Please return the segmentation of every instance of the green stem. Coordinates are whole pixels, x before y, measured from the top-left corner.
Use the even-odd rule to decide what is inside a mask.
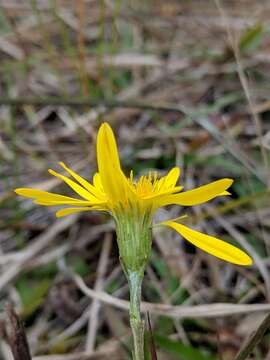
[[[128,272],[127,276],[129,284],[130,292],[130,323],[132,331],[134,348],[133,353],[133,360],[144,360],[144,322],[141,318],[140,310],[141,298],[141,289],[143,277],[143,273],[134,271],[135,272]]]

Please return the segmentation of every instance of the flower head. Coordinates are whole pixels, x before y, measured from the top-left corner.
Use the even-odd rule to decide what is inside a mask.
[[[191,190],[183,192],[182,187],[177,185],[181,170],[176,166],[165,176],[159,178],[156,172],[150,173],[146,176],[142,176],[136,181],[133,177],[133,171],[127,178],[122,170],[115,138],[112,130],[108,123],[103,123],[98,131],[97,140],[97,154],[98,172],[94,175],[92,184],[67,167],[63,162],[59,163],[70,176],[69,178],[50,169],[50,173],[62,180],[75,191],[80,198],[75,198],[29,188],[19,188],[14,191],[18,194],[33,199],[36,204],[48,206],[59,205],[68,206],[57,211],[55,216],[60,217],[77,212],[96,210],[110,212],[115,219],[120,255],[124,268],[133,270],[139,267],[144,268],[149,258],[151,247],[151,226],[154,213],[158,208],[168,205],[175,204],[183,206],[199,205],[219,196],[228,195],[227,190],[234,180],[226,178],[221,179]],[[224,260],[240,265],[252,265],[252,260],[246,253],[234,246],[221,240],[191,229],[184,225],[174,221],[166,221],[160,224],[175,229],[185,239],[206,252]]]

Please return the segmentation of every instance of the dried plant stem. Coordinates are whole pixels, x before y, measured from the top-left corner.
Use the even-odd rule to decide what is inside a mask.
[[[13,356],[14,360],[31,360],[31,358],[29,346],[24,328],[22,323],[20,319],[13,308],[11,304],[8,304],[6,309],[8,318],[10,325],[10,333],[8,336],[8,340]]]
[[[131,272],[127,274],[129,284],[130,292],[130,323],[132,331],[134,347],[133,352],[133,360],[144,360],[144,322],[141,318],[140,310],[141,298],[141,288],[142,284],[143,276],[140,272]]]
[[[168,304],[141,302],[143,312],[148,311],[153,314],[162,315],[175,319],[192,318],[203,318],[224,317],[228,316],[258,312],[270,311],[270,304],[239,304],[219,303],[215,303],[208,305],[197,305],[193,306],[181,305],[170,305]],[[69,268],[68,273],[71,276],[78,287],[84,294],[91,298],[98,299],[104,303],[115,307],[119,309],[128,310],[129,308],[129,302],[125,300],[120,299],[102,291],[96,291],[86,286],[85,282],[83,280],[79,275],[74,273]]]
[[[99,107],[114,108],[134,108],[143,110],[164,111],[175,111],[180,113],[184,115],[189,115],[188,110],[183,107],[167,104],[157,104],[147,103],[142,101],[128,100],[98,100],[92,99],[86,96],[76,97],[68,97],[64,96],[60,97],[47,96],[39,97],[31,97],[29,96],[25,97],[0,97],[0,105],[15,106],[15,107],[20,106],[32,105],[33,106],[45,106],[49,105],[54,106],[84,107],[85,106]]]

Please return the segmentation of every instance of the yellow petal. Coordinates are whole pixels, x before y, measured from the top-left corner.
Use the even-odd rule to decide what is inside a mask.
[[[165,186],[168,187],[174,187],[176,184],[179,178],[180,174],[180,169],[177,167],[173,167],[165,177]]]
[[[184,192],[177,194],[168,195],[160,199],[158,205],[159,207],[172,204],[176,204],[186,206],[198,205],[206,202],[218,196],[223,195],[226,190],[230,187],[233,182],[233,179],[223,178],[225,179],[218,180],[203,186]]]
[[[96,205],[89,207],[83,207],[65,208],[57,211],[56,214],[57,217],[61,217],[72,214],[77,212],[86,211],[108,211],[108,210],[105,203],[102,207],[102,205]]]
[[[89,204],[89,201],[82,201],[82,200],[57,194],[44,191],[30,188],[18,188],[14,190],[16,194],[29,198],[35,199],[49,203],[64,204],[79,204],[77,205],[84,204]]]
[[[228,191],[223,191],[223,192],[218,195],[220,196],[228,196],[233,195]]]
[[[99,198],[103,196],[102,195],[99,190],[79,175],[69,168],[62,162],[59,163],[72,177],[94,196]]]
[[[161,223],[161,225],[165,225],[170,227],[177,231],[180,234],[187,240],[197,247],[210,254],[216,257],[229,262],[239,265],[251,265],[253,262],[250,256],[241,250],[234,246],[221,240],[214,237],[191,229],[181,224],[170,221]]]
[[[86,211],[90,211],[93,209],[90,207],[83,207],[79,208],[80,207],[76,208],[67,208],[59,210],[56,213],[56,217],[58,218],[66,216],[74,213]]]
[[[62,180],[68,185],[78,194],[83,198],[86,199],[91,202],[96,203],[100,201],[88,191],[84,188],[65,176],[58,173],[51,169],[48,169],[49,173],[56,177],[60,178]]]
[[[104,190],[102,185],[101,178],[99,173],[95,173],[93,177],[93,183],[95,187],[95,188],[100,189],[98,190],[102,193],[104,193]]]
[[[103,123],[100,128],[98,132],[97,141],[97,159],[99,172],[101,180],[104,190],[106,194],[111,200],[120,201],[124,199],[126,195],[129,190],[128,182],[126,178],[121,169],[119,157],[116,143],[114,135],[112,130],[108,123]]]
[[[44,200],[40,198],[37,199],[32,201],[36,204],[45,206],[49,206],[66,205],[83,206],[93,206],[93,203],[91,203],[88,201],[52,201]]]

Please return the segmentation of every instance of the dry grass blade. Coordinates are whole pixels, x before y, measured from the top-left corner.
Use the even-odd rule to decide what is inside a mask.
[[[89,310],[88,331],[86,341],[86,352],[90,353],[94,351],[95,344],[97,331],[98,327],[98,321],[100,306],[100,302],[96,299],[94,299]],[[97,279],[95,285],[95,290],[101,290],[104,284],[104,279],[108,264],[109,254],[111,249],[112,239],[111,234],[107,234],[105,238],[100,257],[97,270]]]
[[[247,359],[256,346],[262,339],[265,333],[270,327],[270,313],[269,313],[255,332],[246,342],[235,358],[234,360],[243,360]]]
[[[154,338],[152,330],[150,316],[148,311],[147,314],[147,322],[148,328],[150,335],[150,343],[151,359],[153,360],[157,360],[157,356],[156,349],[155,345]]]
[[[50,244],[56,237],[56,235],[65,230],[75,223],[77,216],[71,216],[67,218],[61,219],[55,222],[56,223],[52,226],[45,232],[36,238],[36,240],[32,242],[24,252],[22,257],[16,262],[9,267],[0,277],[0,289],[2,289],[21,272],[26,263],[34,258],[39,252]]]
[[[244,91],[252,118],[255,124],[255,126],[260,145],[260,149],[265,168],[266,182],[269,185],[269,161],[267,151],[263,143],[263,133],[261,120],[257,111],[256,113],[256,105],[253,100],[250,87],[245,73],[243,68],[241,56],[239,46],[235,40],[231,29],[228,23],[227,17],[223,7],[220,0],[214,0],[226,25],[226,29],[228,36],[229,42],[234,54],[237,66],[238,73],[240,81]]]

